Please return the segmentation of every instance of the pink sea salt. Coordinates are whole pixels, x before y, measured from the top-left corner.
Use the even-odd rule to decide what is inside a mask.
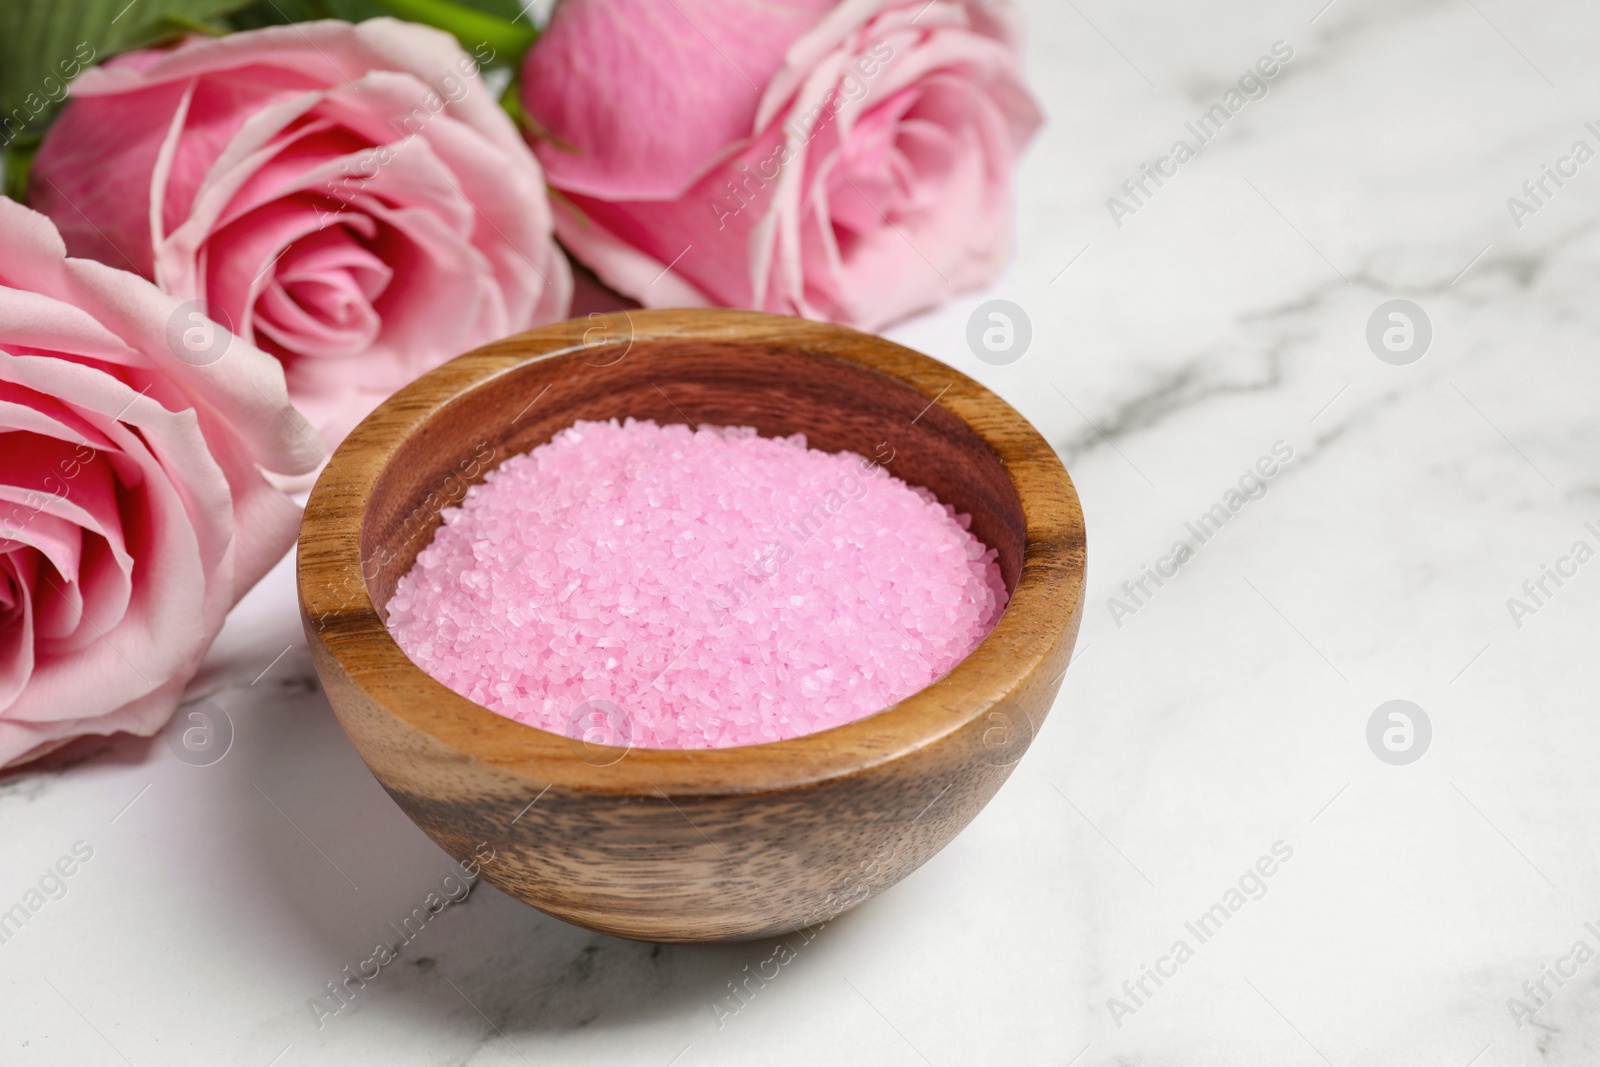
[[[989,632],[1008,600],[994,552],[971,534],[967,517],[859,455],[809,450],[802,435],[764,439],[753,430],[631,421],[579,422],[529,453],[508,459],[452,509],[388,602],[388,626],[406,655],[446,686],[496,712],[536,727],[604,743],[659,748],[709,748],[786,739],[839,725],[890,706],[946,673]]]

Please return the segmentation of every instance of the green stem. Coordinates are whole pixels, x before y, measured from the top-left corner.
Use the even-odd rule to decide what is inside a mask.
[[[20,203],[25,203],[31,165],[43,138],[38,131],[26,131],[15,136],[9,146],[0,150],[0,158],[3,162],[3,186],[0,191]]]
[[[222,37],[229,31],[223,28],[174,12],[165,12],[161,18],[161,22],[164,26],[184,34],[194,33],[210,37]]]
[[[535,140],[547,143],[559,150],[578,155],[580,150],[575,146],[561,139],[528,114],[521,101],[519,78],[513,77],[500,99],[500,105],[526,135]]]
[[[519,66],[523,56],[538,38],[538,30],[525,20],[514,22],[447,0],[373,0],[377,5],[399,17],[441,29],[452,34],[485,65],[489,62],[505,62],[515,67]],[[489,59],[483,58],[479,50],[484,44],[494,51]]]

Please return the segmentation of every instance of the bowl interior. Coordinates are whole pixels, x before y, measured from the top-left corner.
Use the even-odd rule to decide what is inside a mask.
[[[998,707],[1030,738],[1065,673],[1083,609],[1085,544],[1082,514],[1070,479],[1050,444],[1003,400],[959,371],[881,338],[833,325],[743,311],[696,309],[635,311],[559,323],[496,342],[437,367],[385,401],[344,440],[319,479],[306,506],[298,557],[302,617],[331,702],[385,782],[423,776],[405,788],[422,794],[466,765],[482,789],[518,795],[556,785],[585,795],[698,797],[771,795],[791,788],[847,779],[947,744],[987,736]],[[814,448],[858,453],[972,518],[972,530],[996,552],[1011,600],[992,632],[947,674],[881,713],[789,740],[715,749],[608,749],[599,754],[575,751],[573,740],[495,714],[432,679],[404,655],[385,627],[385,609],[398,581],[433,537],[442,514],[503,459],[541,444],[576,420],[631,416],[661,422],[752,426],[765,436],[803,432]],[[981,745],[967,753],[976,766],[992,755]]]
[[[765,437],[804,433],[809,446],[829,452],[848,451],[881,462],[887,473],[930,490],[943,502],[972,517],[972,533],[997,552],[1007,591],[1016,591],[1028,531],[1022,506],[1001,459],[970,426],[926,394],[891,376],[818,350],[765,342],[623,335],[516,365],[465,389],[425,415],[399,444],[376,478],[358,533],[367,591],[382,620],[397,582],[437,531],[443,508],[459,503],[468,489],[507,457],[533,449],[576,421],[631,417],[665,423],[753,426]]]

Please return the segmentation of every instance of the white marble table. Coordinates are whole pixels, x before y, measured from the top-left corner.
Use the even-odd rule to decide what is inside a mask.
[[[825,929],[749,1005],[719,1026],[713,1003],[774,945],[658,947],[596,936],[546,917],[482,885],[419,934],[346,1011],[319,1024],[307,1004],[439,884],[448,862],[372,781],[325,706],[302,644],[287,560],[235,611],[190,695],[225,707],[237,731],[227,757],[208,767],[182,764],[163,741],[107,743],[78,765],[0,781],[0,909],[18,900],[81,841],[65,891],[0,948],[0,1063],[57,1065],[564,1064],[652,1067],[745,1064],[1410,1065],[1448,1067],[1600,1063],[1600,958],[1600,905],[1597,659],[1600,563],[1570,557],[1574,541],[1600,549],[1599,160],[1514,219],[1506,201],[1583,140],[1600,149],[1595,12],[1572,1],[1529,9],[1506,0],[1242,2],[1172,5],[1029,2],[1033,79],[1051,117],[1021,176],[1020,253],[1002,284],[891,332],[990,384],[1036,422],[1067,458],[1088,514],[1092,566],[1079,657],[1034,748],[979,820],[921,872]],[[1294,57],[1208,144],[1116,224],[1106,204],[1280,39]],[[965,344],[967,316],[989,298],[1011,299],[1032,319],[1032,347],[1009,366],[980,363]],[[1422,359],[1392,366],[1368,348],[1367,321],[1389,299],[1412,300],[1432,323]],[[1368,747],[1368,718],[1394,698],[1423,708],[1433,733],[1422,759],[1396,766]],[[1293,456],[1235,512],[1226,494],[1279,441]],[[1134,601],[1123,591],[1187,537],[1193,554]],[[1184,526],[1221,502],[1229,519],[1203,543]],[[1522,591],[1547,565],[1570,573],[1534,602]]]

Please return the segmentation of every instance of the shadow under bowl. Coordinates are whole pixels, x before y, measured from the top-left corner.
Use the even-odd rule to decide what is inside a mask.
[[[455,859],[477,864],[490,884],[550,914],[603,933],[654,941],[736,940],[772,936],[824,921],[902,879],[949,842],[992,797],[1033,739],[1057,693],[1081,621],[1085,558],[1084,522],[1072,483],[1054,451],[1021,415],[988,389],[942,363],[880,338],[838,326],[748,311],[622,311],[549,326],[486,346],[437,368],[386,400],[340,446],[310,494],[298,545],[298,582],[305,631],[332,709],[369,768],[405,813]],[[883,459],[888,472],[972,516],[972,532],[996,551],[1011,600],[993,631],[946,675],[887,709],[839,727],[780,742],[717,749],[667,750],[593,745],[507,719],[444,687],[406,657],[385,627],[385,604],[440,524],[440,515],[501,460],[532,449],[575,421],[629,417],[672,423],[754,426],[766,437],[804,432],[811,447]]]

